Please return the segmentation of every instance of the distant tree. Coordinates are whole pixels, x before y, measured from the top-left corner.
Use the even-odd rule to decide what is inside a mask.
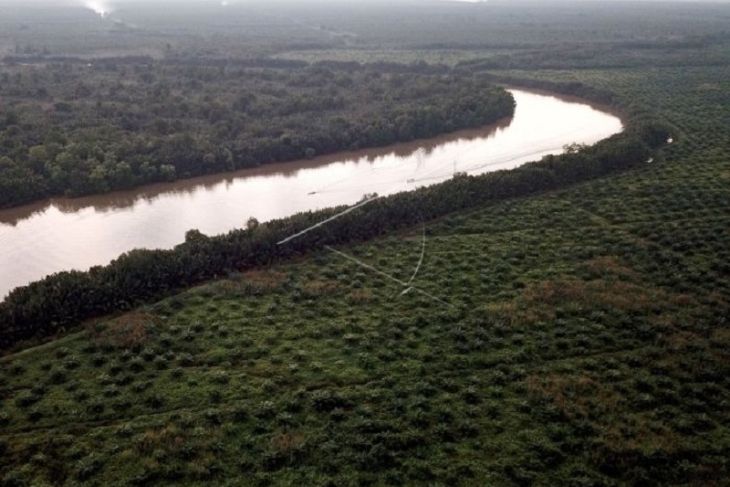
[[[255,229],[259,226],[259,222],[256,218],[252,216],[247,220],[246,224],[246,228],[250,231],[254,230]]]
[[[563,146],[563,149],[565,153],[570,154],[574,154],[579,153],[589,147],[584,144],[574,143],[570,143],[572,144],[567,144]]]
[[[185,243],[196,243],[205,241],[209,238],[203,234],[203,233],[196,229],[192,229],[187,231],[185,235]]]

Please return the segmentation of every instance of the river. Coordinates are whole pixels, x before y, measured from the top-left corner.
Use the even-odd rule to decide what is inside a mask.
[[[383,148],[335,154],[303,161],[266,165],[258,168],[143,187],[128,191],[74,199],[59,198],[0,211],[0,298],[16,287],[30,283],[54,272],[73,269],[85,270],[94,265],[106,264],[123,252],[136,248],[170,248],[182,242],[186,231],[195,228],[209,235],[219,234],[244,225],[250,216],[265,221],[304,211],[357,202],[364,194],[375,193],[386,195],[447,180],[456,172],[474,174],[515,167],[548,154],[562,153],[564,145],[572,143],[592,144],[624,129],[621,120],[614,115],[579,100],[510,88],[516,102],[514,117],[480,129],[462,131],[431,139],[399,144]]]

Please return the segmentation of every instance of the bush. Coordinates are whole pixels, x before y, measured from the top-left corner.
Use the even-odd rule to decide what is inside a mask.
[[[40,421],[43,417],[44,416],[42,412],[38,409],[32,409],[28,414],[28,420],[33,423]]]
[[[345,409],[350,407],[351,403],[340,395],[326,390],[319,390],[311,393],[311,399],[315,410],[321,412],[330,412],[336,408]]]
[[[74,356],[69,356],[63,363],[63,367],[68,370],[72,370],[78,368],[80,365],[80,361]]]
[[[94,456],[90,456],[78,462],[76,466],[76,478],[79,480],[84,481],[88,480],[101,470],[103,466],[102,460],[98,457]]]
[[[263,419],[270,419],[276,416],[276,407],[274,403],[270,401],[262,401],[259,405],[255,413],[256,417]]]
[[[248,413],[247,409],[243,406],[237,406],[233,408],[232,417],[235,422],[243,422],[247,420],[248,418]]]
[[[130,360],[129,365],[128,364],[129,368],[132,372],[138,373],[144,371],[145,367],[145,362],[142,358],[138,357],[133,358],[135,359]]]
[[[153,394],[144,399],[144,401],[147,406],[153,409],[159,409],[165,405],[165,398],[158,394]]]
[[[49,378],[49,383],[57,385],[62,384],[66,382],[67,380],[67,376],[65,372],[59,370],[55,370],[50,373]]]
[[[157,356],[153,361],[153,364],[157,370],[163,370],[168,367],[168,363],[164,356]]]
[[[103,354],[97,353],[92,357],[91,362],[94,367],[99,367],[106,363],[106,356]]]
[[[103,413],[105,408],[105,406],[103,402],[99,400],[96,400],[88,404],[86,409],[89,414],[95,415],[99,415]]]
[[[29,407],[39,401],[41,397],[29,391],[24,391],[19,394],[15,399],[15,403],[17,407],[21,409],[25,409]]]

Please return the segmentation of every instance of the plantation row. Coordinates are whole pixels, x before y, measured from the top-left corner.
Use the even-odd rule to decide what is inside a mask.
[[[25,339],[47,336],[64,330],[66,326],[94,316],[127,309],[167,294],[172,290],[231,272],[268,264],[276,260],[302,254],[323,245],[365,240],[393,230],[418,223],[422,218],[431,219],[456,211],[491,202],[553,189],[645,163],[655,150],[665,142],[670,132],[668,128],[639,114],[631,117],[626,131],[588,148],[583,148],[558,156],[549,156],[511,171],[500,171],[479,176],[459,176],[442,184],[375,200],[364,207],[341,217],[336,224],[327,225],[281,246],[277,242],[338,212],[338,208],[300,214],[245,230],[237,230],[221,236],[207,237],[194,230],[187,233],[186,242],[171,250],[135,250],[125,254],[107,266],[93,268],[87,272],[62,272],[12,292],[0,306],[0,347],[6,349]]]

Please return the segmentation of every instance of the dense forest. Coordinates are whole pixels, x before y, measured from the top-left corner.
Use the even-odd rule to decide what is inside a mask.
[[[302,66],[297,63],[268,63],[279,68],[155,63],[148,59],[133,59],[126,62],[106,61],[0,66],[0,93],[5,107],[0,117],[0,206],[9,206],[51,195],[75,196],[130,188],[137,185],[251,167],[272,162],[300,159],[342,150],[378,146],[489,124],[512,114],[514,102],[508,93],[492,86],[478,76],[455,76],[427,66],[397,67],[385,65],[362,67],[358,64]]]

